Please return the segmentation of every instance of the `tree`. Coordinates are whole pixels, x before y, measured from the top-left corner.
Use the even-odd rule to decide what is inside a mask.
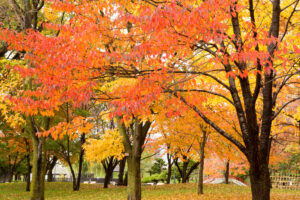
[[[25,36],[4,30],[0,38],[18,50],[32,50],[26,57],[31,64],[39,63],[39,67],[32,70],[22,69],[26,75],[37,75],[36,81],[40,84],[39,89],[29,95],[31,98],[37,96],[53,104],[43,104],[43,109],[52,110],[57,106],[56,99],[68,99],[77,105],[88,102],[92,97],[104,101],[109,101],[114,109],[113,116],[119,115],[119,130],[126,139],[126,127],[122,125],[122,120],[133,114],[135,118],[134,126],[136,131],[133,135],[142,137],[133,138],[134,148],[140,154],[149,121],[141,122],[140,116],[151,114],[152,103],[156,101],[165,93],[169,93],[191,108],[199,117],[236,146],[247,158],[250,164],[250,171],[252,194],[254,200],[270,199],[269,156],[272,142],[271,135],[272,121],[291,103],[300,99],[294,96],[284,102],[278,102],[283,88],[297,84],[299,47],[295,45],[293,40],[298,27],[293,21],[297,16],[298,1],[259,1],[255,7],[253,1],[241,1],[231,0],[221,1],[213,0],[200,2],[188,1],[173,1],[169,2],[145,1],[133,2],[129,1],[99,2],[76,2],[55,2],[54,8],[74,14],[66,26],[49,25],[48,28],[62,30],[58,37],[47,37],[35,32],[30,32]],[[206,110],[201,107],[209,94],[220,98],[234,110],[242,140],[237,139],[221,127],[218,122],[209,117],[208,112],[216,112],[218,109]],[[125,86],[118,86],[122,91],[115,89],[108,91],[103,88],[93,88],[97,81],[115,83],[119,81],[128,82]],[[124,145],[126,152],[129,152],[128,167],[134,166],[131,158],[135,157],[127,141]],[[169,114],[178,112],[182,105],[177,105],[176,111],[170,106]],[[18,42],[25,37],[38,39],[34,41]],[[40,102],[31,102],[33,108],[41,106]],[[208,79],[212,86],[208,91],[206,85]],[[140,199],[139,191],[136,198]],[[183,88],[181,83],[187,83]]]
[[[295,82],[298,71],[298,47],[294,45],[289,34],[297,29],[289,24],[294,24],[292,19],[296,18],[296,12],[299,1],[293,1],[281,9],[280,0],[269,2],[259,2],[255,10],[253,1],[227,1],[220,3],[216,1],[205,1],[193,6],[189,1],[181,3],[174,2],[168,3],[150,2],[149,7],[145,6],[138,11],[143,16],[150,15],[152,19],[138,17],[134,24],[142,24],[143,30],[151,32],[149,39],[140,49],[155,52],[156,55],[163,51],[166,58],[171,57],[170,68],[158,65],[159,72],[170,70],[170,74],[182,73],[187,74],[191,78],[196,75],[208,77],[215,82],[216,86],[222,88],[219,92],[196,89],[191,89],[187,91],[212,94],[221,97],[234,108],[242,134],[243,142],[237,140],[219,126],[194,104],[195,94],[191,93],[189,98],[183,96],[174,86],[174,82],[168,86],[162,83],[162,87],[180,99],[184,103],[189,106],[207,123],[212,126],[215,130],[234,144],[244,153],[250,164],[250,175],[252,194],[252,199],[270,199],[269,154],[272,141],[271,136],[272,121],[277,117],[286,106],[295,101],[299,100],[299,97],[294,97],[282,104],[277,101],[282,88]],[[265,19],[256,9],[267,6],[271,21],[264,21],[264,27],[256,26]],[[187,54],[194,58],[199,50],[199,62],[193,62],[189,59],[184,63]],[[295,55],[288,55],[291,60],[288,64],[283,52],[295,53]],[[207,64],[207,60],[215,64],[214,70]],[[189,79],[184,76],[178,83]],[[150,47],[145,45],[151,44],[153,40],[154,45]],[[242,26],[249,27],[242,30]],[[211,55],[205,57],[204,53]],[[287,43],[281,43],[284,39]],[[274,83],[278,81],[279,85]],[[250,74],[251,71],[256,73]],[[169,38],[167,40],[161,38]],[[227,74],[227,78],[223,77]]]
[[[85,146],[85,148],[87,152],[86,156],[89,161],[93,163],[94,162],[102,163],[103,167],[104,167],[105,173],[104,188],[107,188],[109,183],[111,179],[115,168],[119,162],[119,160],[123,159],[124,147],[122,143],[122,139],[120,136],[119,132],[115,129],[104,129],[104,135],[101,135],[99,139],[92,138],[88,139],[87,143]]]
[[[165,166],[166,165],[164,160],[161,158],[155,158],[155,162],[154,163],[149,171],[150,175],[153,174],[158,174],[162,173],[163,169]]]

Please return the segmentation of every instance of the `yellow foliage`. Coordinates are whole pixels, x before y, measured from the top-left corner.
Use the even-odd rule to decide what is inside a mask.
[[[124,153],[124,147],[122,141],[122,137],[119,133],[117,129],[110,129],[106,130],[104,135],[99,139],[88,139],[87,142],[84,147],[86,151],[86,159],[92,162],[100,162],[105,159],[109,157],[113,156],[119,160],[121,160],[124,156],[123,151]]]

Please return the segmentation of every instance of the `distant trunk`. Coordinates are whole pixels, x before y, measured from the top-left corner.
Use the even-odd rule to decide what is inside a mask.
[[[112,177],[113,173],[114,170],[118,163],[118,160],[113,157],[109,157],[111,158],[108,158],[102,161],[102,164],[105,170],[105,171],[104,188],[108,188],[108,186]]]
[[[182,170],[180,167],[178,162],[178,158],[174,160],[174,162],[179,172],[181,177],[181,181],[182,183],[186,183],[189,182],[189,179],[192,172],[197,168],[200,163],[201,162],[196,162],[195,164],[191,166],[189,170],[188,171],[188,166],[191,160],[190,160],[185,156],[183,156],[183,160],[186,160],[183,163],[183,165]]]
[[[13,176],[14,172],[11,170],[9,174],[9,177],[8,182],[12,182],[13,180]]]
[[[31,150],[30,149],[30,145],[28,139],[25,138],[26,149],[28,154],[26,156],[27,171],[25,176],[26,178],[26,191],[30,191],[30,176],[32,168],[30,161],[30,154]]]
[[[78,171],[77,178],[70,159],[70,155],[68,151],[68,154],[66,158],[66,162],[67,161],[70,168],[71,173],[72,177],[73,187],[73,191],[79,191],[80,187],[80,183],[82,170],[82,167],[84,159],[83,158],[84,154],[84,150],[82,146],[85,142],[85,134],[82,134],[80,138],[81,144],[81,148],[79,158],[79,167]],[[68,139],[68,147],[69,145],[69,137]]]
[[[31,168],[32,168],[30,164],[30,157],[28,154],[26,157],[27,162],[27,166],[26,181],[26,191],[30,191],[30,180]]]
[[[198,195],[200,195],[204,193],[203,190],[203,177],[204,167],[205,151],[205,146],[207,139],[207,134],[206,130],[201,129],[203,134],[202,136],[202,140],[203,141],[199,142],[200,148],[200,161],[198,183]]]
[[[225,184],[229,184],[229,176],[230,164],[230,160],[227,160],[225,165],[226,167],[226,169],[224,173],[225,180]]]
[[[18,181],[19,179],[19,174],[17,172],[15,175],[15,181]]]
[[[167,184],[170,184],[172,171],[172,166],[173,164],[171,160],[171,156],[168,152],[167,155],[168,166],[167,177],[167,181],[166,179]]]
[[[48,171],[47,173],[48,177],[47,181],[50,182],[54,181],[53,180],[53,170],[57,162],[58,158],[55,156],[54,155],[51,161],[48,166]]]
[[[49,169],[48,173],[47,174],[48,178],[47,181],[49,182],[53,182],[53,171],[52,170],[54,169]]]
[[[126,171],[124,181],[124,186],[127,186],[128,184],[128,171]]]
[[[118,180],[118,184],[119,186],[124,185],[124,173],[126,162],[126,157],[124,157],[119,163],[119,169]]]
[[[186,183],[188,180],[187,173],[187,169],[189,162],[190,161],[185,161],[184,163],[183,161],[183,166],[181,176],[182,174],[182,183]]]
[[[106,170],[106,173],[104,181],[104,188],[108,188],[108,186],[110,183],[110,181],[112,177],[113,173],[113,169],[111,168],[110,168]]]
[[[82,167],[84,159],[84,153],[83,144],[84,144],[86,140],[85,138],[85,134],[83,133],[81,136],[80,140],[81,142],[81,147],[79,159],[79,167],[78,171],[77,180],[75,191],[79,191],[80,185],[81,176],[82,172]]]

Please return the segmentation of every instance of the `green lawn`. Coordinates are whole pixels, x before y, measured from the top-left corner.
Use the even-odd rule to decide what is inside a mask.
[[[230,185],[205,185],[205,194],[197,197],[196,190],[196,184],[191,183],[189,184],[182,184],[158,186],[145,186],[142,193],[143,199],[152,200],[183,200],[200,199],[213,200],[218,199],[243,200],[247,200],[251,199],[249,187],[236,186]],[[46,183],[46,199],[69,200],[92,200],[96,199],[107,200],[115,200],[126,199],[126,187],[111,187],[108,189],[103,189],[101,185],[92,185],[82,184],[81,188],[79,192],[73,192],[71,183]],[[25,191],[25,183],[6,183],[4,184],[0,184],[0,200],[14,200],[29,199],[29,193]],[[293,200],[300,199],[300,191],[284,190],[273,189],[271,197],[276,200]]]

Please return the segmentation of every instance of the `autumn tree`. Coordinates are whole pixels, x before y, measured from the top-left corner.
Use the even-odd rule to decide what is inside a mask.
[[[157,65],[153,68],[155,72],[167,71],[171,74],[186,74],[178,83],[188,80],[187,75],[191,78],[196,75],[206,77],[213,81],[220,92],[191,88],[189,98],[182,95],[179,90],[174,87],[174,80],[170,85],[162,83],[162,87],[180,99],[184,103],[189,106],[207,123],[212,126],[215,130],[234,144],[247,158],[250,164],[250,175],[252,194],[252,199],[270,199],[269,155],[272,141],[271,136],[272,122],[287,105],[300,99],[298,95],[285,102],[278,102],[278,98],[281,94],[282,88],[295,83],[298,73],[299,49],[291,39],[298,28],[294,21],[297,17],[297,10],[299,1],[283,2],[279,0],[270,2],[266,1],[258,1],[256,7],[254,1],[204,1],[193,5],[190,1],[172,2],[147,2],[149,6],[141,6],[137,13],[141,13],[132,24],[141,24],[142,29],[149,34],[149,40],[140,45],[141,52],[147,51],[157,55],[159,51],[170,60],[168,67]],[[242,135],[243,141],[239,141],[219,126],[194,104],[195,95],[197,91],[201,93],[209,93],[222,98],[234,108]],[[264,14],[270,16],[270,20],[265,20]],[[193,62],[187,55],[199,60]],[[207,63],[214,63],[213,68]],[[261,12],[262,8],[266,12]],[[152,43],[156,45],[148,46]]]
[[[250,164],[250,175],[253,200],[270,199],[269,155],[272,142],[271,135],[272,121],[290,104],[300,98],[294,95],[284,101],[279,101],[283,88],[296,86],[299,69],[299,48],[295,43],[295,36],[299,27],[294,21],[298,15],[297,11],[299,1],[244,1],[229,0],[223,1],[214,0],[210,1],[129,1],[79,1],[81,2],[51,0],[55,9],[73,14],[66,25],[49,24],[46,28],[61,32],[57,37],[54,33],[51,38],[35,31],[29,31],[24,35],[1,29],[0,39],[6,41],[10,48],[20,51],[31,52],[25,56],[29,63],[37,67],[28,69],[18,68],[25,75],[34,77],[39,87],[27,94],[31,104],[29,108],[44,112],[55,109],[62,101],[73,101],[75,106],[85,104],[92,98],[109,102],[113,110],[112,118],[118,116],[118,126],[124,140],[125,152],[129,154],[127,162],[133,173],[129,172],[129,184],[140,185],[139,166],[134,164],[139,162],[145,136],[151,124],[151,120],[143,120],[145,115],[151,116],[153,103],[166,93],[170,93],[193,110],[200,118],[237,147],[247,158]],[[234,110],[242,140],[237,139],[232,133],[225,130],[207,114],[211,112],[218,112],[216,108],[202,110],[201,106],[209,94],[221,99]],[[128,185],[129,199],[141,199],[140,189]],[[177,114],[183,106],[177,103],[177,109],[170,108],[169,115]],[[110,90],[93,86],[108,82],[112,85]],[[133,114],[132,126],[123,125]],[[131,139],[125,130],[132,127]],[[126,83],[123,88],[120,83]],[[32,101],[38,97],[39,101]],[[186,83],[182,88],[182,83]]]

